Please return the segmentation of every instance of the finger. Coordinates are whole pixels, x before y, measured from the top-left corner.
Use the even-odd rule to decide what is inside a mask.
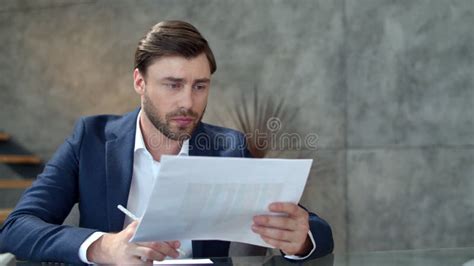
[[[151,248],[144,246],[136,245],[135,247],[131,249],[130,254],[137,257],[138,258],[142,258],[147,260],[152,260],[162,261],[167,256]],[[140,262],[143,263],[143,261]]]
[[[126,260],[119,264],[120,265],[153,265],[153,260],[147,259],[143,257],[134,256],[131,258]]]
[[[252,227],[252,231],[258,234],[262,237],[266,237],[277,240],[290,242],[295,240],[298,239],[299,235],[293,231],[277,229],[273,228],[254,225]]]
[[[295,255],[297,251],[295,244],[293,243],[288,242],[270,238],[269,237],[265,237],[261,236],[262,240],[273,247],[282,250],[285,254],[290,255]]]
[[[287,217],[265,215],[254,216],[253,220],[256,225],[275,228],[287,230],[296,230],[298,227],[298,221],[294,219]]]
[[[273,247],[273,248],[282,249],[287,248],[290,244],[290,242],[279,240],[264,236],[261,236],[262,240]]]
[[[178,249],[181,245],[180,241],[176,240],[174,241],[164,241],[167,243],[172,247],[175,249]]]
[[[148,247],[166,256],[170,256],[171,257],[176,258],[180,255],[179,254],[174,247],[165,242],[144,242],[138,244],[142,246]]]
[[[122,262],[122,264],[126,264],[141,265],[153,265],[153,260],[147,260],[145,261],[141,259],[141,258],[137,256],[133,256],[132,258],[127,259],[127,260]]]
[[[273,212],[285,213],[291,216],[296,217],[300,217],[302,216],[307,218],[308,214],[304,209],[293,203],[281,202],[274,202],[269,205],[269,210]]]

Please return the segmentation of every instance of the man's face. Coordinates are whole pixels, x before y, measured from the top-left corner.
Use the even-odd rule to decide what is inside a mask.
[[[189,59],[179,56],[168,56],[160,58],[148,67],[145,78],[135,69],[135,89],[141,96],[143,110],[146,115],[155,128],[168,138],[174,140],[183,140],[189,138],[204,114],[207,103],[209,91],[211,74],[208,60],[204,53],[194,58]]]

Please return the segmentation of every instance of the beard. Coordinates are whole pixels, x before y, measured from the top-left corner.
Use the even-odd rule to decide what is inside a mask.
[[[143,110],[148,118],[157,130],[158,130],[166,137],[172,140],[177,141],[183,141],[189,139],[204,115],[205,109],[201,115],[191,110],[181,109],[176,110],[166,114],[163,121],[161,115],[156,107],[145,92],[143,104]],[[174,130],[170,123],[171,119],[177,116],[185,116],[194,118],[194,121],[188,126],[177,126]]]

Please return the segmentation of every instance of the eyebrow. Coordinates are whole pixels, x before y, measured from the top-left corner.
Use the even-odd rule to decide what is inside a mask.
[[[174,82],[183,82],[184,80],[183,78],[169,77],[165,77],[161,80],[164,80]]]
[[[203,79],[199,79],[195,80],[195,83],[210,83],[210,79],[208,78],[201,78]]]
[[[185,82],[185,80],[184,78],[168,77],[164,77],[162,80],[173,82]],[[208,78],[200,78],[195,80],[194,83],[210,83],[210,79]]]

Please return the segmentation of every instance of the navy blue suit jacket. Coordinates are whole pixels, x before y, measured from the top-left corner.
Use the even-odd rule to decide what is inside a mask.
[[[78,254],[79,246],[95,231],[117,232],[122,230],[124,223],[124,214],[116,209],[117,204],[127,206],[128,195],[131,182],[133,166],[133,156],[136,121],[139,109],[121,116],[105,115],[81,118],[76,124],[73,134],[62,144],[32,186],[24,194],[14,210],[5,222],[0,232],[0,252],[11,252],[19,258],[36,261],[54,261],[74,263],[81,263]],[[242,133],[232,130],[203,123],[200,123],[190,139],[189,156],[196,156],[251,157],[245,146],[245,139]],[[333,244],[331,229],[327,223],[314,214],[310,214],[310,227],[316,241],[317,249],[311,257],[318,257],[332,252]],[[221,241],[193,241],[193,257],[220,257],[228,255],[229,242]],[[80,221],[79,227],[61,225],[75,203],[79,203]],[[226,139],[214,143],[215,138]]]

